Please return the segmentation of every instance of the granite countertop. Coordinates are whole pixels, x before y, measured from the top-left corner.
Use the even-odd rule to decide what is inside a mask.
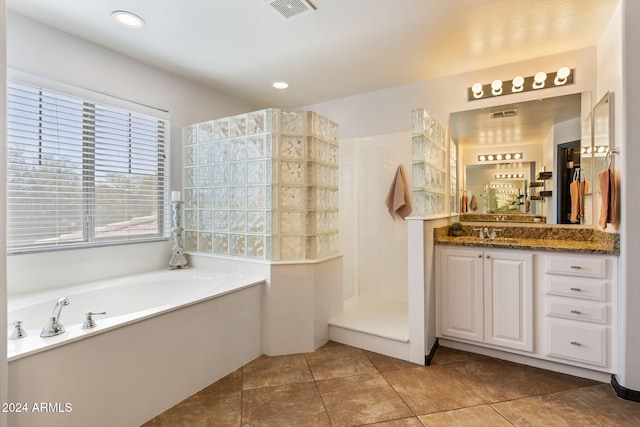
[[[494,223],[485,224],[475,223],[464,224],[463,236],[449,236],[449,226],[439,227],[434,230],[434,239],[436,244],[480,247],[522,249],[559,252],[616,255],[620,255],[620,245],[619,234],[605,232],[597,229],[556,225],[530,226],[515,226],[504,224],[498,226]],[[486,228],[490,230],[496,229],[497,239],[491,239],[487,237],[480,239],[476,228]]]

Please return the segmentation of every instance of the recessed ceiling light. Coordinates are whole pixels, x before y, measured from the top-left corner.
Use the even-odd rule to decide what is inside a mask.
[[[278,82],[274,82],[272,86],[277,89],[287,89],[289,86],[288,82],[280,81]]]
[[[116,22],[120,25],[127,28],[134,29],[140,29],[145,25],[145,21],[140,17],[130,12],[126,11],[119,10],[117,11],[113,11],[111,15]]]

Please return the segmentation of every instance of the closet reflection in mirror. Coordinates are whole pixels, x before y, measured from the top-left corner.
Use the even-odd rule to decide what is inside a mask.
[[[466,213],[461,205],[461,221],[470,220],[473,214],[493,215],[497,217],[505,213],[512,214],[509,220],[516,222],[533,222],[530,217],[543,218],[548,223],[557,223],[561,207],[557,195],[559,179],[554,171],[557,166],[557,152],[559,144],[582,140],[583,119],[591,112],[591,93],[573,94],[453,113],[450,117],[450,138],[458,144],[459,176],[459,198],[466,194],[468,203]],[[500,175],[517,176],[513,178],[495,178]],[[470,209],[474,198],[476,210]],[[520,153],[519,159],[514,158],[513,153]]]

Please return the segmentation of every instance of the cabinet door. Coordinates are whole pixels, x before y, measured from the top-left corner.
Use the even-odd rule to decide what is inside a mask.
[[[485,343],[526,351],[533,351],[533,313],[532,254],[518,252],[484,251],[485,325]]]
[[[481,342],[483,341],[484,306],[483,301],[483,264],[482,251],[465,249],[441,248],[439,260],[440,264],[439,269],[440,273],[437,299],[439,306],[438,327],[439,335],[452,337]]]

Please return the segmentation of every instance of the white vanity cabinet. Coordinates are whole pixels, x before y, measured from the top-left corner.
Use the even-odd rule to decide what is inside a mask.
[[[508,348],[529,352],[533,351],[533,255],[524,251],[500,250],[440,246],[437,250],[436,287],[437,314],[436,325],[438,336]]]
[[[545,258],[544,269],[545,297],[546,354],[549,358],[565,360],[579,366],[592,366],[608,370],[612,369],[613,349],[612,343],[615,329],[614,308],[616,261],[614,257],[595,255],[549,254]]]

